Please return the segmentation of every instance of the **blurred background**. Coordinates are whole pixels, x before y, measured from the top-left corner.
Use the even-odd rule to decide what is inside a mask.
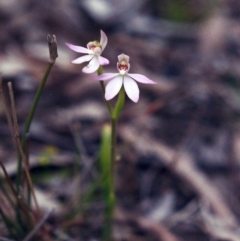
[[[155,85],[139,84],[140,98],[137,105],[127,98],[118,126],[118,148],[119,160],[116,166],[116,189],[118,200],[115,235],[117,240],[209,241],[222,240],[240,240],[240,177],[239,173],[240,153],[240,2],[236,0],[127,0],[57,0],[42,1],[26,0],[0,0],[0,69],[3,79],[6,98],[8,98],[8,92],[5,86],[10,80],[13,84],[20,131],[23,129],[27,114],[48,62],[47,34],[55,34],[58,42],[58,57],[48,80],[31,127],[30,136],[30,165],[41,208],[46,211],[54,207],[52,223],[58,225],[66,213],[74,210],[76,200],[82,199],[98,175],[98,155],[102,126],[109,121],[99,84],[90,80],[90,76],[82,73],[83,65],[74,65],[69,62],[81,55],[68,49],[65,42],[85,47],[89,41],[100,40],[100,29],[108,35],[108,44],[102,55],[110,60],[110,64],[104,68],[106,72],[116,72],[117,55],[124,53],[130,56],[131,72],[145,75],[159,84]],[[99,240],[103,204],[93,199],[86,206],[87,213],[79,213],[82,221],[76,225],[69,225],[65,231],[67,238],[62,240]],[[0,155],[12,177],[15,175],[16,157],[5,115],[0,104]]]

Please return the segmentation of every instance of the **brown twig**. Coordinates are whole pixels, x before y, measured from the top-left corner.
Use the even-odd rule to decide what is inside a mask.
[[[205,208],[201,208],[202,224],[202,229],[211,236],[217,239],[218,240],[225,240],[238,241],[240,240],[240,236],[238,230],[239,229],[233,230],[234,229],[229,229],[222,220],[220,220]]]
[[[12,85],[10,81],[8,84],[10,98],[11,102],[12,118],[13,118],[14,130],[16,140],[18,148],[19,151],[23,160],[24,166],[28,184],[30,189],[32,193],[33,198],[38,212],[39,215],[40,213],[40,211],[38,203],[36,197],[32,182],[28,168],[27,160],[22,148],[21,142],[19,137],[19,133],[17,119],[15,104],[13,92]]]
[[[168,227],[166,227],[160,223],[155,221],[155,220],[134,214],[130,212],[125,212],[125,211],[121,209],[117,209],[116,216],[117,220],[123,221],[124,223],[129,222],[129,221],[134,222],[139,225],[142,229],[144,229],[148,230],[152,232],[157,236],[159,240],[166,241],[182,241],[182,239],[180,239],[177,237],[166,228]]]
[[[197,192],[204,202],[209,203],[211,207],[220,218],[226,222],[229,227],[237,227],[237,221],[235,217],[232,212],[226,204],[221,194],[212,184],[210,180],[202,173],[198,171],[194,165],[191,157],[182,151],[178,156],[179,160],[175,165],[172,171],[181,178],[196,192]],[[120,133],[123,139],[129,142],[134,143],[134,147],[140,152],[146,153],[147,152],[155,153],[164,164],[171,167],[172,162],[172,158],[174,155],[174,150],[158,141],[154,140],[148,136],[143,134],[139,135],[139,132],[130,127],[126,127],[121,129]]]
[[[5,167],[1,159],[0,160],[0,165],[2,169],[5,176],[7,182],[14,196],[16,201],[22,209],[24,213],[25,213],[27,217],[28,216],[29,210],[25,204],[23,203],[21,198],[17,193],[8,174],[6,169],[5,168]]]
[[[14,132],[13,123],[10,112],[9,111],[7,103],[4,96],[2,86],[2,82],[3,82],[1,74],[0,75],[0,98],[2,102],[4,110],[7,120],[8,124],[11,134],[13,143],[16,148],[16,142],[14,136]]]
[[[44,216],[36,225],[32,231],[22,240],[24,241],[28,241],[32,239],[32,238],[39,230],[44,224],[49,217],[53,211],[53,209],[51,210],[47,213]]]

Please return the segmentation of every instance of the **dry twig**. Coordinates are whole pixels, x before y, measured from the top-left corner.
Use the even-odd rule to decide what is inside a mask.
[[[202,173],[198,171],[196,167],[194,166],[194,162],[190,156],[183,152],[181,152],[178,157],[179,161],[173,164],[175,164],[171,170],[180,177],[192,187],[199,195],[202,200],[211,207],[220,218],[230,227],[237,227],[237,221],[235,217],[232,212],[226,204],[222,197],[221,193],[212,185],[210,180]],[[175,151],[158,141],[154,140],[148,136],[143,134],[141,135],[133,128],[127,127],[123,127],[119,133],[121,134],[123,139],[134,144],[134,146],[138,151],[143,153],[150,152],[155,154],[159,156],[159,160],[163,161],[166,166],[171,167],[173,161],[172,157],[175,155]]]
[[[17,119],[16,111],[15,106],[13,91],[11,83],[9,82],[8,84],[10,97],[11,101],[12,116],[13,118],[14,128],[15,136],[18,148],[19,151],[23,159],[25,170],[26,175],[28,184],[33,196],[34,201],[38,212],[39,215],[40,213],[40,211],[38,203],[36,197],[33,185],[31,180],[30,173],[29,173],[27,160],[22,148],[21,142],[19,137],[19,133]]]
[[[127,213],[123,211],[125,210],[120,209],[122,210],[117,209],[116,215],[117,219],[123,220],[125,224],[126,220],[128,223],[129,221],[137,223],[142,229],[146,229],[155,234],[159,239],[159,240],[166,241],[182,241],[173,234],[164,226],[160,223],[148,218],[142,217],[144,216],[139,216],[135,214],[131,213]]]

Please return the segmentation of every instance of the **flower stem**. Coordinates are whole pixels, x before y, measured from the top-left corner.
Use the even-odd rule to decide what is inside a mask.
[[[116,138],[117,123],[117,119],[115,118],[111,118],[111,166],[112,180],[113,184],[114,182],[114,174],[113,176],[114,171],[115,155]]]
[[[110,159],[107,151],[105,150],[105,156],[101,154],[103,175],[105,180],[103,183],[105,195],[105,198],[107,206],[105,212],[105,220],[103,236],[104,241],[113,241],[113,233],[114,213],[116,204],[115,189],[115,163],[116,159],[115,153],[116,143],[117,125],[117,121],[125,102],[125,94],[123,86],[119,93],[117,101],[113,110],[109,101],[105,100],[105,103],[108,109],[111,119],[111,140],[109,144],[110,148]],[[105,87],[103,81],[100,81],[101,86],[103,94],[105,94]],[[104,72],[101,65],[98,70],[98,75],[100,75]],[[104,165],[107,164],[107,167]]]
[[[115,196],[114,173],[115,154],[116,132],[117,121],[115,118],[111,118],[111,126],[107,124],[103,126],[100,157],[101,168],[102,174],[103,195],[106,203],[105,214],[105,219],[103,233],[103,241],[112,241],[113,235],[113,225],[115,205],[116,201],[115,200]]]
[[[109,101],[108,101],[104,98],[105,103],[110,115],[111,117],[112,115],[112,108]],[[105,94],[105,89],[104,82],[102,81],[100,81],[101,89],[102,89],[103,97]],[[100,66],[97,71],[98,75],[101,75],[103,72],[103,68],[104,67]]]
[[[117,119],[113,118],[111,118],[111,159],[110,166],[111,164],[109,171],[110,169],[109,176],[110,176],[109,181],[110,181],[109,186],[108,206],[108,218],[107,222],[109,229],[109,237],[107,240],[107,241],[111,241],[113,236],[113,232],[114,214],[116,202],[115,191],[115,155],[116,137],[117,123]]]

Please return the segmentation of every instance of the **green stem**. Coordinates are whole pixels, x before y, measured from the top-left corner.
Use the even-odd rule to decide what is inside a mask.
[[[115,205],[115,201],[114,178],[114,160],[113,155],[115,148],[116,124],[116,119],[111,118],[111,126],[107,124],[103,126],[102,135],[101,145],[100,158],[101,170],[102,174],[101,177],[102,181],[101,181],[103,189],[103,194],[106,205],[105,212],[105,217],[103,233],[103,240],[108,241],[112,240],[113,232],[113,222]]]
[[[22,146],[25,147],[26,143],[26,135],[29,131],[31,124],[32,120],[34,116],[39,99],[41,95],[46,82],[48,78],[50,72],[53,65],[54,64],[49,63],[45,73],[42,79],[39,87],[36,94],[30,111],[27,119],[25,127],[24,132],[22,143]]]
[[[116,138],[117,121],[117,119],[115,118],[111,118],[111,168],[110,170],[112,174],[112,178],[113,180],[111,181],[114,181],[114,173],[113,175],[114,171],[115,155]]]
[[[107,101],[104,97],[105,103],[106,105],[110,115],[112,115],[112,108],[109,102],[110,101]],[[100,81],[101,88],[102,90],[104,96],[105,94],[105,87],[103,81]]]
[[[110,115],[111,117],[112,115],[112,108],[109,101],[108,101],[104,98],[105,103]],[[103,97],[105,94],[105,89],[104,82],[102,81],[100,81],[101,89],[102,89]],[[102,66],[100,66],[97,71],[97,74],[100,75],[103,73],[103,69]]]
[[[106,148],[108,149],[102,148],[103,151],[101,155],[102,163],[101,161],[104,177],[107,173],[105,181],[103,183],[105,194],[105,199],[107,204],[105,220],[103,237],[105,241],[113,241],[113,229],[114,213],[116,204],[115,189],[115,179],[114,181],[115,173],[115,150],[116,144],[117,122],[118,118],[124,105],[125,95],[124,88],[122,87],[118,96],[118,99],[113,110],[109,101],[105,100],[105,103],[108,109],[111,119],[111,131],[110,152],[110,159],[108,154],[109,148],[109,144]],[[103,81],[100,81],[101,86],[103,94],[105,95],[105,87]],[[98,75],[100,75],[104,72],[101,65],[98,70]],[[107,166],[103,165],[107,163]]]
[[[27,118],[26,124],[24,130],[22,141],[21,146],[22,144],[22,149],[25,150],[26,144],[26,135],[29,131],[36,109],[38,102],[44,87],[47,80],[50,72],[53,65],[53,63],[49,63],[44,75],[42,79],[36,94],[31,108],[29,114]],[[21,178],[22,162],[22,158],[23,157],[19,156],[18,163],[18,168],[16,180],[17,191],[19,194]]]
[[[106,222],[104,230],[104,241],[112,241],[113,235],[113,229],[114,213],[116,204],[115,189],[115,165],[116,157],[115,153],[116,143],[117,125],[117,121],[123,106],[125,97],[124,89],[122,88],[118,96],[118,99],[114,109],[111,116],[111,134],[110,155],[110,166],[108,169],[109,173],[108,174],[109,178],[107,178],[108,182],[107,187],[108,187],[107,200],[106,218]]]
[[[114,181],[115,174],[115,155],[116,137],[117,123],[117,119],[113,118],[111,118],[111,159],[109,171],[109,189],[108,198],[107,223],[106,227],[107,225],[108,232],[107,230],[108,236],[106,240],[107,241],[111,241],[113,236],[113,228],[114,212],[116,203],[115,190],[115,179]]]

